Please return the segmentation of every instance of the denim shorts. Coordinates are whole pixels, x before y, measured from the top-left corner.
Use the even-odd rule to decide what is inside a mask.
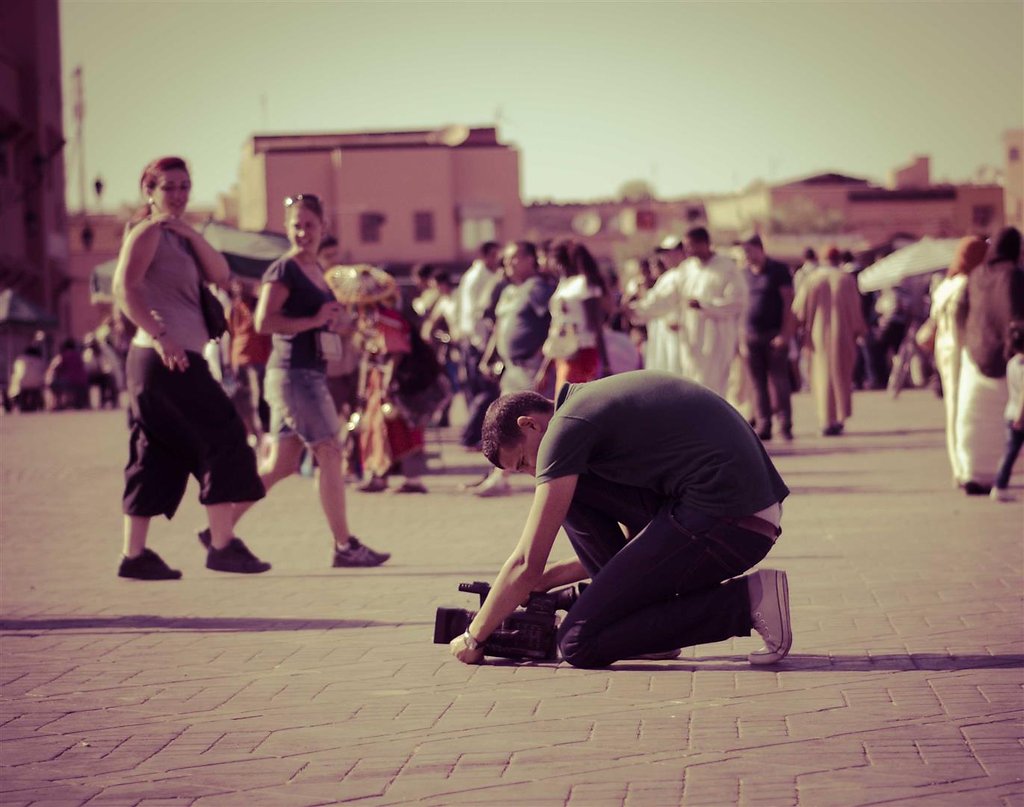
[[[317,370],[269,368],[266,373],[265,384],[265,397],[271,409],[270,434],[275,438],[294,434],[298,436],[308,445],[314,445],[329,439],[339,439],[340,423],[335,405],[329,391],[325,373]]]

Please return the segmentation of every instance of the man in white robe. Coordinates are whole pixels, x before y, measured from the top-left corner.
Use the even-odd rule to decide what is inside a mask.
[[[680,320],[680,366],[684,376],[700,383],[722,396],[726,395],[731,364],[737,355],[742,316],[747,304],[747,284],[743,272],[732,259],[713,250],[707,230],[702,227],[690,229],[686,237],[687,258],[679,268],[682,305]]]
[[[683,241],[674,236],[668,236],[660,244],[657,251],[666,268],[653,285],[641,298],[629,307],[632,321],[646,323],[647,336],[644,348],[644,367],[682,375],[680,335],[680,321],[685,303],[681,288],[680,266],[685,257]]]

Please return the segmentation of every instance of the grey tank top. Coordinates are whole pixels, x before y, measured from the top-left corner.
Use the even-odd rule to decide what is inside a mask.
[[[165,229],[161,229],[156,251],[143,280],[143,292],[149,309],[155,312],[166,327],[167,336],[187,350],[201,354],[209,337],[199,303],[199,271],[192,253],[183,238]],[[141,347],[154,348],[154,340],[144,330],[138,329],[132,343]]]

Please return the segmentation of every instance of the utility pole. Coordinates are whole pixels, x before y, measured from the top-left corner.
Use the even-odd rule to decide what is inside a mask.
[[[91,250],[95,238],[95,234],[88,219],[85,171],[84,125],[85,111],[83,74],[82,66],[78,65],[73,72],[74,88],[74,103],[73,110],[75,122],[75,148],[76,154],[79,203],[79,212],[82,220],[80,234],[81,242],[87,251]]]
[[[86,210],[84,128],[85,106],[84,97],[83,74],[82,66],[78,65],[73,72],[74,88],[74,103],[73,110],[75,122],[75,130],[79,200],[80,211],[84,217]]]

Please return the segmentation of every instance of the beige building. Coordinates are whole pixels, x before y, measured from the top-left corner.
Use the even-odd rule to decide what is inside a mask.
[[[1006,223],[1024,231],[1024,129],[1014,129],[1004,133],[1005,162],[1004,181]]]
[[[683,235],[689,228],[706,225],[703,200],[695,198],[661,200],[652,198],[641,200],[604,200],[588,202],[535,202],[525,208],[525,237],[537,243],[564,238],[573,238],[584,243],[593,255],[601,262],[618,264],[627,259],[648,253],[668,234]]]
[[[120,213],[96,213],[85,215],[81,212],[71,213],[68,218],[69,256],[67,274],[69,281],[67,292],[67,316],[65,326],[68,333],[79,340],[87,333],[93,330],[110,311],[112,300],[105,294],[97,295],[93,286],[94,270],[97,265],[116,259],[119,252],[125,226],[130,214],[126,209]]]
[[[524,225],[520,194],[519,153],[515,148],[499,142],[496,128],[447,127],[440,130],[253,136],[244,148],[240,171],[237,210],[239,228],[255,231],[284,232],[283,199],[305,192],[319,196],[325,207],[329,232],[339,238],[344,261],[388,265],[421,262],[461,262],[471,260],[481,241],[521,238]]]
[[[3,0],[0,4],[0,289],[11,289],[20,297],[65,323],[68,303],[66,273],[68,250],[66,231],[62,90],[58,10],[58,0]]]
[[[775,185],[759,183],[738,194],[706,199],[709,226],[721,237],[735,237],[753,230],[769,236],[802,236],[861,242],[867,247],[888,244],[897,239],[916,239],[923,236],[954,237],[969,234],[992,234],[1004,226],[1003,188],[993,184],[932,185],[930,181],[930,165],[927,157],[917,157],[908,165],[891,172],[891,188],[874,185],[867,180],[835,173],[826,173]]]

